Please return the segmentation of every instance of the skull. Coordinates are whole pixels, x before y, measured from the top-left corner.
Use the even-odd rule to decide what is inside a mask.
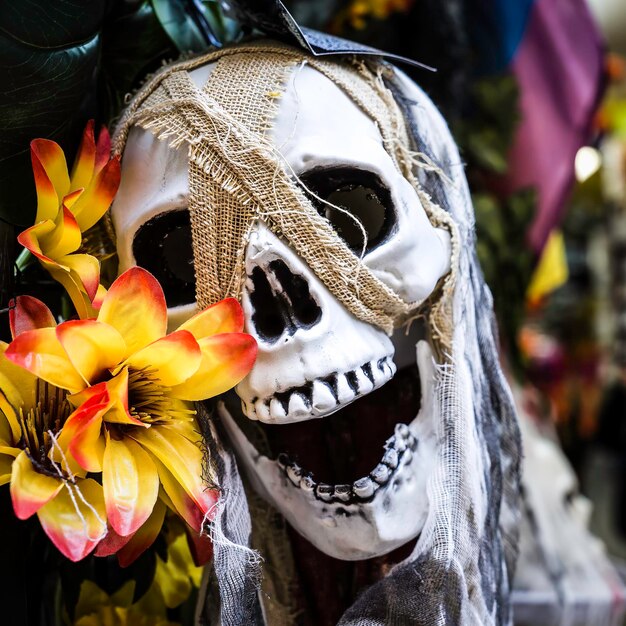
[[[339,559],[354,560],[385,554],[419,535],[428,511],[427,483],[437,452],[436,422],[438,417],[433,395],[436,369],[427,325],[416,323],[409,334],[399,329],[391,338],[378,327],[358,319],[346,309],[297,253],[260,218],[250,232],[245,253],[246,280],[241,297],[247,330],[258,341],[258,359],[250,375],[219,401],[218,412],[251,486],[317,548]],[[293,70],[281,99],[269,136],[290,174],[299,178],[321,213],[378,279],[407,302],[426,302],[450,268],[450,233],[432,225],[419,196],[385,149],[379,128],[337,84],[305,63]],[[191,229],[188,211],[188,157],[185,149],[174,149],[145,129],[132,128],[124,151],[121,187],[112,209],[121,271],[137,263],[153,272],[164,286],[171,325],[176,326],[196,311]],[[213,70],[213,63],[191,71],[191,78],[200,88]]]

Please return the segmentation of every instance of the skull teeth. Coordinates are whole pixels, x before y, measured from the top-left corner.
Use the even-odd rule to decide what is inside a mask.
[[[391,355],[379,359],[370,361],[354,369],[343,372],[337,372],[327,377],[308,381],[301,386],[278,392],[268,398],[259,398],[243,403],[243,411],[250,419],[257,419],[267,423],[290,423],[329,415],[346,405],[380,387],[390,380],[395,373],[396,368]]]
[[[284,452],[278,455],[276,462],[290,482],[296,487],[313,494],[318,499],[328,503],[356,503],[370,500],[380,488],[384,488],[391,480],[393,476],[412,461],[418,442],[406,424],[396,425],[395,434],[385,443],[385,451],[380,463],[366,476],[355,481],[351,485],[347,484],[332,485],[324,483],[317,483],[310,472],[305,472],[298,464],[294,462]]]

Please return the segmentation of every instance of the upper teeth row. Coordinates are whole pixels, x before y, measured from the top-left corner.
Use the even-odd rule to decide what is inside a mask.
[[[291,461],[285,453],[278,456],[277,462],[293,485],[313,494],[319,499],[325,502],[345,502],[369,500],[380,487],[386,485],[398,467],[410,463],[418,443],[406,424],[398,424],[395,428],[394,436],[385,443],[385,452],[380,463],[366,476],[355,481],[351,485],[347,484],[331,485],[323,483],[316,483],[311,472],[306,472],[296,463]]]
[[[350,371],[334,373],[326,377],[308,381],[303,386],[291,388],[283,392],[278,392],[268,398],[255,398],[250,402],[244,402],[244,411],[247,417],[269,423],[294,422],[326,415],[381,386],[393,377],[396,367],[390,355],[380,359],[370,361]]]

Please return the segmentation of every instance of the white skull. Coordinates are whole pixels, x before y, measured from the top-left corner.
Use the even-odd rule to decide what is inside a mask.
[[[251,485],[317,548],[334,557],[353,560],[384,554],[418,536],[428,511],[426,484],[437,449],[434,427],[437,416],[433,398],[435,367],[427,337],[416,346],[421,388],[421,404],[404,424],[399,422],[380,440],[380,461],[372,465],[369,473],[348,484],[324,485],[284,453],[270,458],[260,453],[243,433],[242,416],[270,425],[266,429],[290,428],[289,424],[311,420],[334,420],[349,405],[389,382],[398,368],[416,364],[415,338],[398,331],[391,339],[380,329],[356,319],[333,296],[307,265],[262,222],[257,222],[246,251],[247,280],[242,297],[247,329],[257,340],[260,352],[252,373],[235,389],[242,403],[226,399],[218,409]],[[283,95],[271,138],[289,166],[317,194],[358,214],[371,240],[363,261],[376,276],[406,301],[424,301],[450,268],[449,233],[432,226],[411,184],[402,176],[385,150],[377,125],[332,81],[305,64],[295,70]],[[175,285],[179,280],[190,288],[191,243],[183,226],[188,194],[186,151],[172,149],[148,132],[134,127],[124,150],[121,187],[111,212],[118,238],[120,272],[137,263],[155,271],[154,263],[169,265],[158,277]],[[327,210],[327,215],[350,243],[360,246],[343,214]],[[169,308],[172,327],[193,313],[196,304],[190,302]],[[209,64],[190,74],[198,86],[203,86],[213,66]],[[359,428],[367,430],[373,427],[365,418]]]

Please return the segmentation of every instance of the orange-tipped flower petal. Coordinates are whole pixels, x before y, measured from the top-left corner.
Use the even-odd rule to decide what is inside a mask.
[[[22,451],[13,462],[10,491],[15,514],[20,519],[24,520],[31,516],[58,494],[64,483],[59,479],[37,472],[26,452]]]
[[[98,320],[109,324],[117,329],[124,338],[131,354],[150,344],[165,335],[167,323],[167,314],[165,298],[161,287],[156,279],[147,271],[138,267],[133,267],[121,274],[110,287],[104,299],[98,315]]]
[[[172,388],[170,393],[172,397],[193,401],[205,400],[225,392],[233,387],[247,375],[253,366],[257,353],[257,345],[255,339],[246,333],[229,333],[203,338],[198,341],[202,354],[202,361],[195,374],[186,381]]]
[[[68,482],[56,497],[38,511],[39,520],[45,532],[62,554],[72,561],[79,561],[89,554],[103,537],[106,531],[106,518],[102,488],[95,480],[89,479],[77,480],[75,485]]]
[[[42,236],[39,241],[41,249],[47,258],[57,260],[77,250],[81,246],[82,237],[80,229],[74,217],[69,209],[64,205],[57,216],[54,229]]]
[[[12,362],[51,384],[74,393],[84,388],[86,384],[80,375],[73,366],[57,337],[55,328],[41,328],[23,332],[10,343],[5,353],[6,357]]]
[[[104,452],[104,439],[101,434],[102,418],[110,403],[109,395],[105,384],[102,383],[86,390],[92,392],[85,400],[67,419],[57,439],[58,447],[65,452],[65,459],[69,464],[69,470],[74,473],[82,469],[93,472],[102,472],[102,463]],[[55,446],[48,455],[57,462],[62,461],[59,451]]]
[[[118,561],[121,567],[125,568],[132,564],[144,551],[152,545],[157,538],[163,525],[166,511],[166,507],[161,500],[157,500],[150,516],[146,522],[135,532],[130,541],[123,546],[117,553]]]
[[[88,186],[93,176],[96,159],[96,146],[94,136],[94,120],[89,120],[84,130],[80,146],[73,165],[70,186],[70,190],[84,189]]]
[[[154,381],[168,387],[180,384],[196,372],[201,362],[201,352],[197,342],[189,331],[181,330],[170,334],[157,340],[129,357],[125,364],[139,370],[143,369],[150,370]]]
[[[129,435],[134,439],[156,458],[171,473],[173,477],[185,490],[200,510],[204,513],[212,507],[216,500],[215,494],[209,490],[202,480],[202,473],[203,453],[198,444],[190,441],[181,435],[174,429],[164,426],[134,431]],[[166,491],[171,498],[173,498],[166,486]]]
[[[70,271],[70,275],[74,282],[82,286],[91,301],[96,295],[99,284],[100,274],[100,264],[96,258],[87,254],[72,254],[58,259],[58,263],[67,267]],[[73,301],[76,307],[76,302]]]
[[[10,302],[9,311],[10,326],[12,337],[14,338],[23,332],[39,328],[52,327],[56,326],[56,320],[47,306],[41,301],[31,296],[25,295],[18,297]]]
[[[87,384],[92,384],[101,380],[108,370],[118,365],[126,357],[126,345],[123,338],[115,328],[94,320],[71,320],[63,323],[56,328],[56,334],[59,341],[65,350],[71,363]]]
[[[244,315],[241,306],[237,300],[233,298],[227,298],[213,305],[198,313],[181,325],[178,330],[186,330],[192,333],[197,340],[209,336],[226,333],[239,333],[243,331],[244,325]]]
[[[186,524],[185,530],[190,551],[195,565],[198,566],[204,566],[213,558],[213,545],[211,539],[204,533],[199,533],[187,525]]]
[[[111,145],[111,139],[107,128],[103,125],[98,136],[96,151],[95,172],[97,173],[102,170],[102,169],[110,159]]]
[[[65,157],[63,152],[59,145],[52,141],[44,139],[36,139],[31,142],[31,159],[34,174],[38,200],[36,222],[48,219],[55,220],[62,199],[69,191],[70,184]]]
[[[95,176],[88,187],[84,191],[72,207],[73,212],[82,231],[84,232],[93,226],[104,214],[110,206],[119,186],[120,180],[120,159],[118,155],[107,163]]]
[[[36,257],[45,263],[56,263],[46,255],[41,246],[41,240],[52,232],[55,227],[54,220],[46,219],[23,231],[17,237],[18,243],[30,251]]]
[[[200,533],[202,528],[205,514],[196,503],[189,495],[164,464],[155,459],[155,463],[157,467],[161,484],[163,489],[160,495],[160,499],[164,501],[172,511],[181,517],[195,532]]]
[[[118,440],[107,433],[104,457],[102,481],[108,520],[111,526],[119,535],[126,536],[135,532],[150,516],[158,496],[159,488],[159,480],[156,467],[149,454],[132,439],[126,438]]]

